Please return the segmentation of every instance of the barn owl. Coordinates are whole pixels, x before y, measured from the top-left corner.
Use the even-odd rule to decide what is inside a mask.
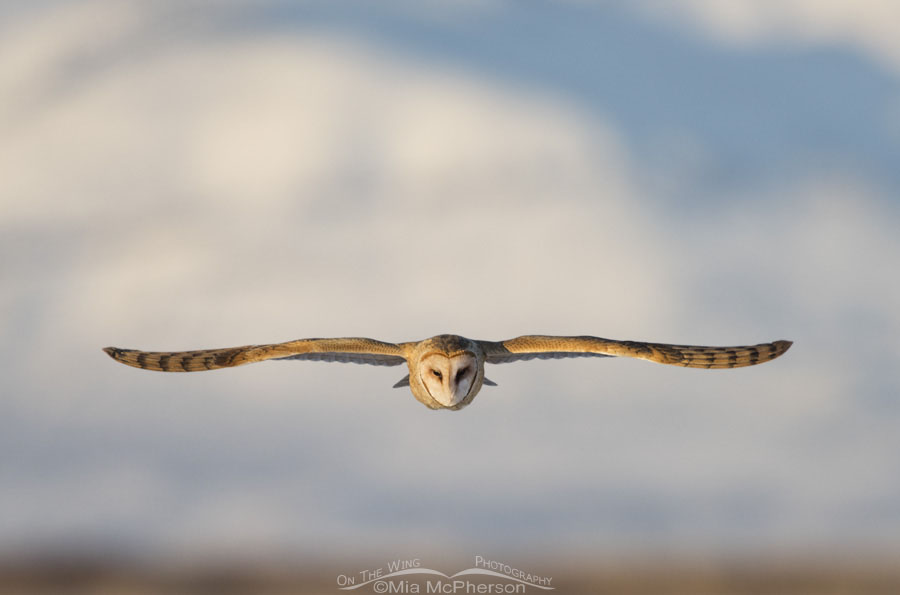
[[[108,347],[103,350],[115,360],[134,367],[156,371],[183,372],[199,371],[230,367],[271,359],[288,359],[345,362],[387,366],[408,364],[409,374],[393,386],[409,386],[414,397],[429,408],[457,410],[469,405],[484,385],[496,386],[484,376],[484,363],[496,364],[535,359],[553,359],[575,357],[601,357],[622,356],[693,368],[734,368],[759,364],[780,356],[792,345],[791,341],[782,340],[750,346],[720,347],[679,345],[613,340],[589,336],[554,336],[530,335],[499,342],[469,339],[458,335],[444,334],[416,342],[391,343],[365,338],[324,338],[304,339],[282,343],[177,352],[152,352]]]

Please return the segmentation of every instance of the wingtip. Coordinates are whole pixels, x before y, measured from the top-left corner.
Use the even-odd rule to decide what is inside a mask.
[[[793,344],[793,341],[787,340],[778,340],[773,342],[775,346],[776,350],[772,358],[779,357],[785,353]]]
[[[101,349],[111,358],[116,361],[121,363],[125,363],[129,365],[133,365],[127,359],[126,355],[129,350],[116,347],[105,347]]]

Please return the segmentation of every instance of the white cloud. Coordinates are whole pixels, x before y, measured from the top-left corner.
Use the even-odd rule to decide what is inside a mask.
[[[487,308],[531,317],[534,324],[567,325],[560,317],[536,314],[558,302],[551,282],[567,277],[576,252],[597,254],[590,275],[577,275],[577,290],[565,300],[587,305],[612,277],[632,291],[602,295],[604,308],[615,308],[652,299],[658,264],[631,193],[626,162],[612,134],[556,99],[467,79],[462,73],[431,68],[343,40],[315,37],[267,38],[202,44],[182,40],[180,48],[149,54],[130,67],[100,73],[57,100],[26,113],[0,148],[8,176],[3,200],[5,222],[14,227],[61,226],[84,236],[82,266],[60,306],[59,325],[78,319],[73,313],[98,310],[119,324],[120,333],[137,321],[128,313],[164,302],[176,291],[188,318],[211,307],[226,313],[247,300],[268,302],[272,328],[280,326],[274,313],[299,308],[320,311],[339,304],[358,319],[371,318],[356,296],[374,286],[394,287],[390,292],[366,295],[377,311],[410,312],[410,303],[431,302],[420,316],[441,319],[430,331],[464,318],[475,322],[485,315],[483,303],[453,301],[452,316],[446,314],[447,299],[471,283],[495,297]],[[229,288],[217,304],[209,306],[209,283]],[[625,246],[639,267],[618,257]],[[235,289],[234,278],[253,280]],[[47,85],[43,79],[29,82],[36,89]]]
[[[895,69],[900,68],[900,5],[890,0],[863,0],[856,2],[846,2],[838,0],[682,0],[674,1],[644,0],[641,4],[643,10],[658,17],[691,23],[723,41],[754,44],[776,42],[800,44],[834,44],[855,47]]]
[[[51,91],[53,84],[61,82],[74,75],[79,67],[92,60],[110,60],[110,51],[120,46],[139,31],[148,14],[135,2],[110,2],[103,0],[91,0],[75,4],[60,3],[49,10],[37,10],[17,19],[10,19],[3,25],[0,46],[3,51],[0,60],[0,92],[4,98],[1,124],[8,126],[15,125],[9,118],[11,109],[23,109],[28,103],[41,99],[38,93]]]

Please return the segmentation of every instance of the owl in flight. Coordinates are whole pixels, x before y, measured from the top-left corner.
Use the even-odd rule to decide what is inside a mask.
[[[529,335],[499,342],[468,339],[457,335],[444,334],[420,341],[395,344],[364,338],[312,338],[281,343],[178,352],[152,352],[108,347],[103,350],[112,358],[127,365],[148,370],[175,372],[201,371],[236,366],[270,359],[348,362],[385,366],[408,365],[409,373],[393,387],[409,386],[415,398],[429,408],[458,410],[471,403],[483,385],[497,386],[484,376],[484,363],[496,364],[536,359],[624,356],[691,368],[734,368],[759,364],[780,356],[792,345],[791,341],[782,340],[750,346],[721,347],[676,345],[604,339],[590,336],[553,336]]]

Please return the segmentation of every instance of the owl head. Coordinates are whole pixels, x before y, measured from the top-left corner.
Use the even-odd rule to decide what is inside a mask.
[[[484,350],[477,342],[455,335],[438,335],[419,343],[408,360],[409,372],[409,386],[415,398],[430,408],[458,410],[472,402],[484,383]]]

